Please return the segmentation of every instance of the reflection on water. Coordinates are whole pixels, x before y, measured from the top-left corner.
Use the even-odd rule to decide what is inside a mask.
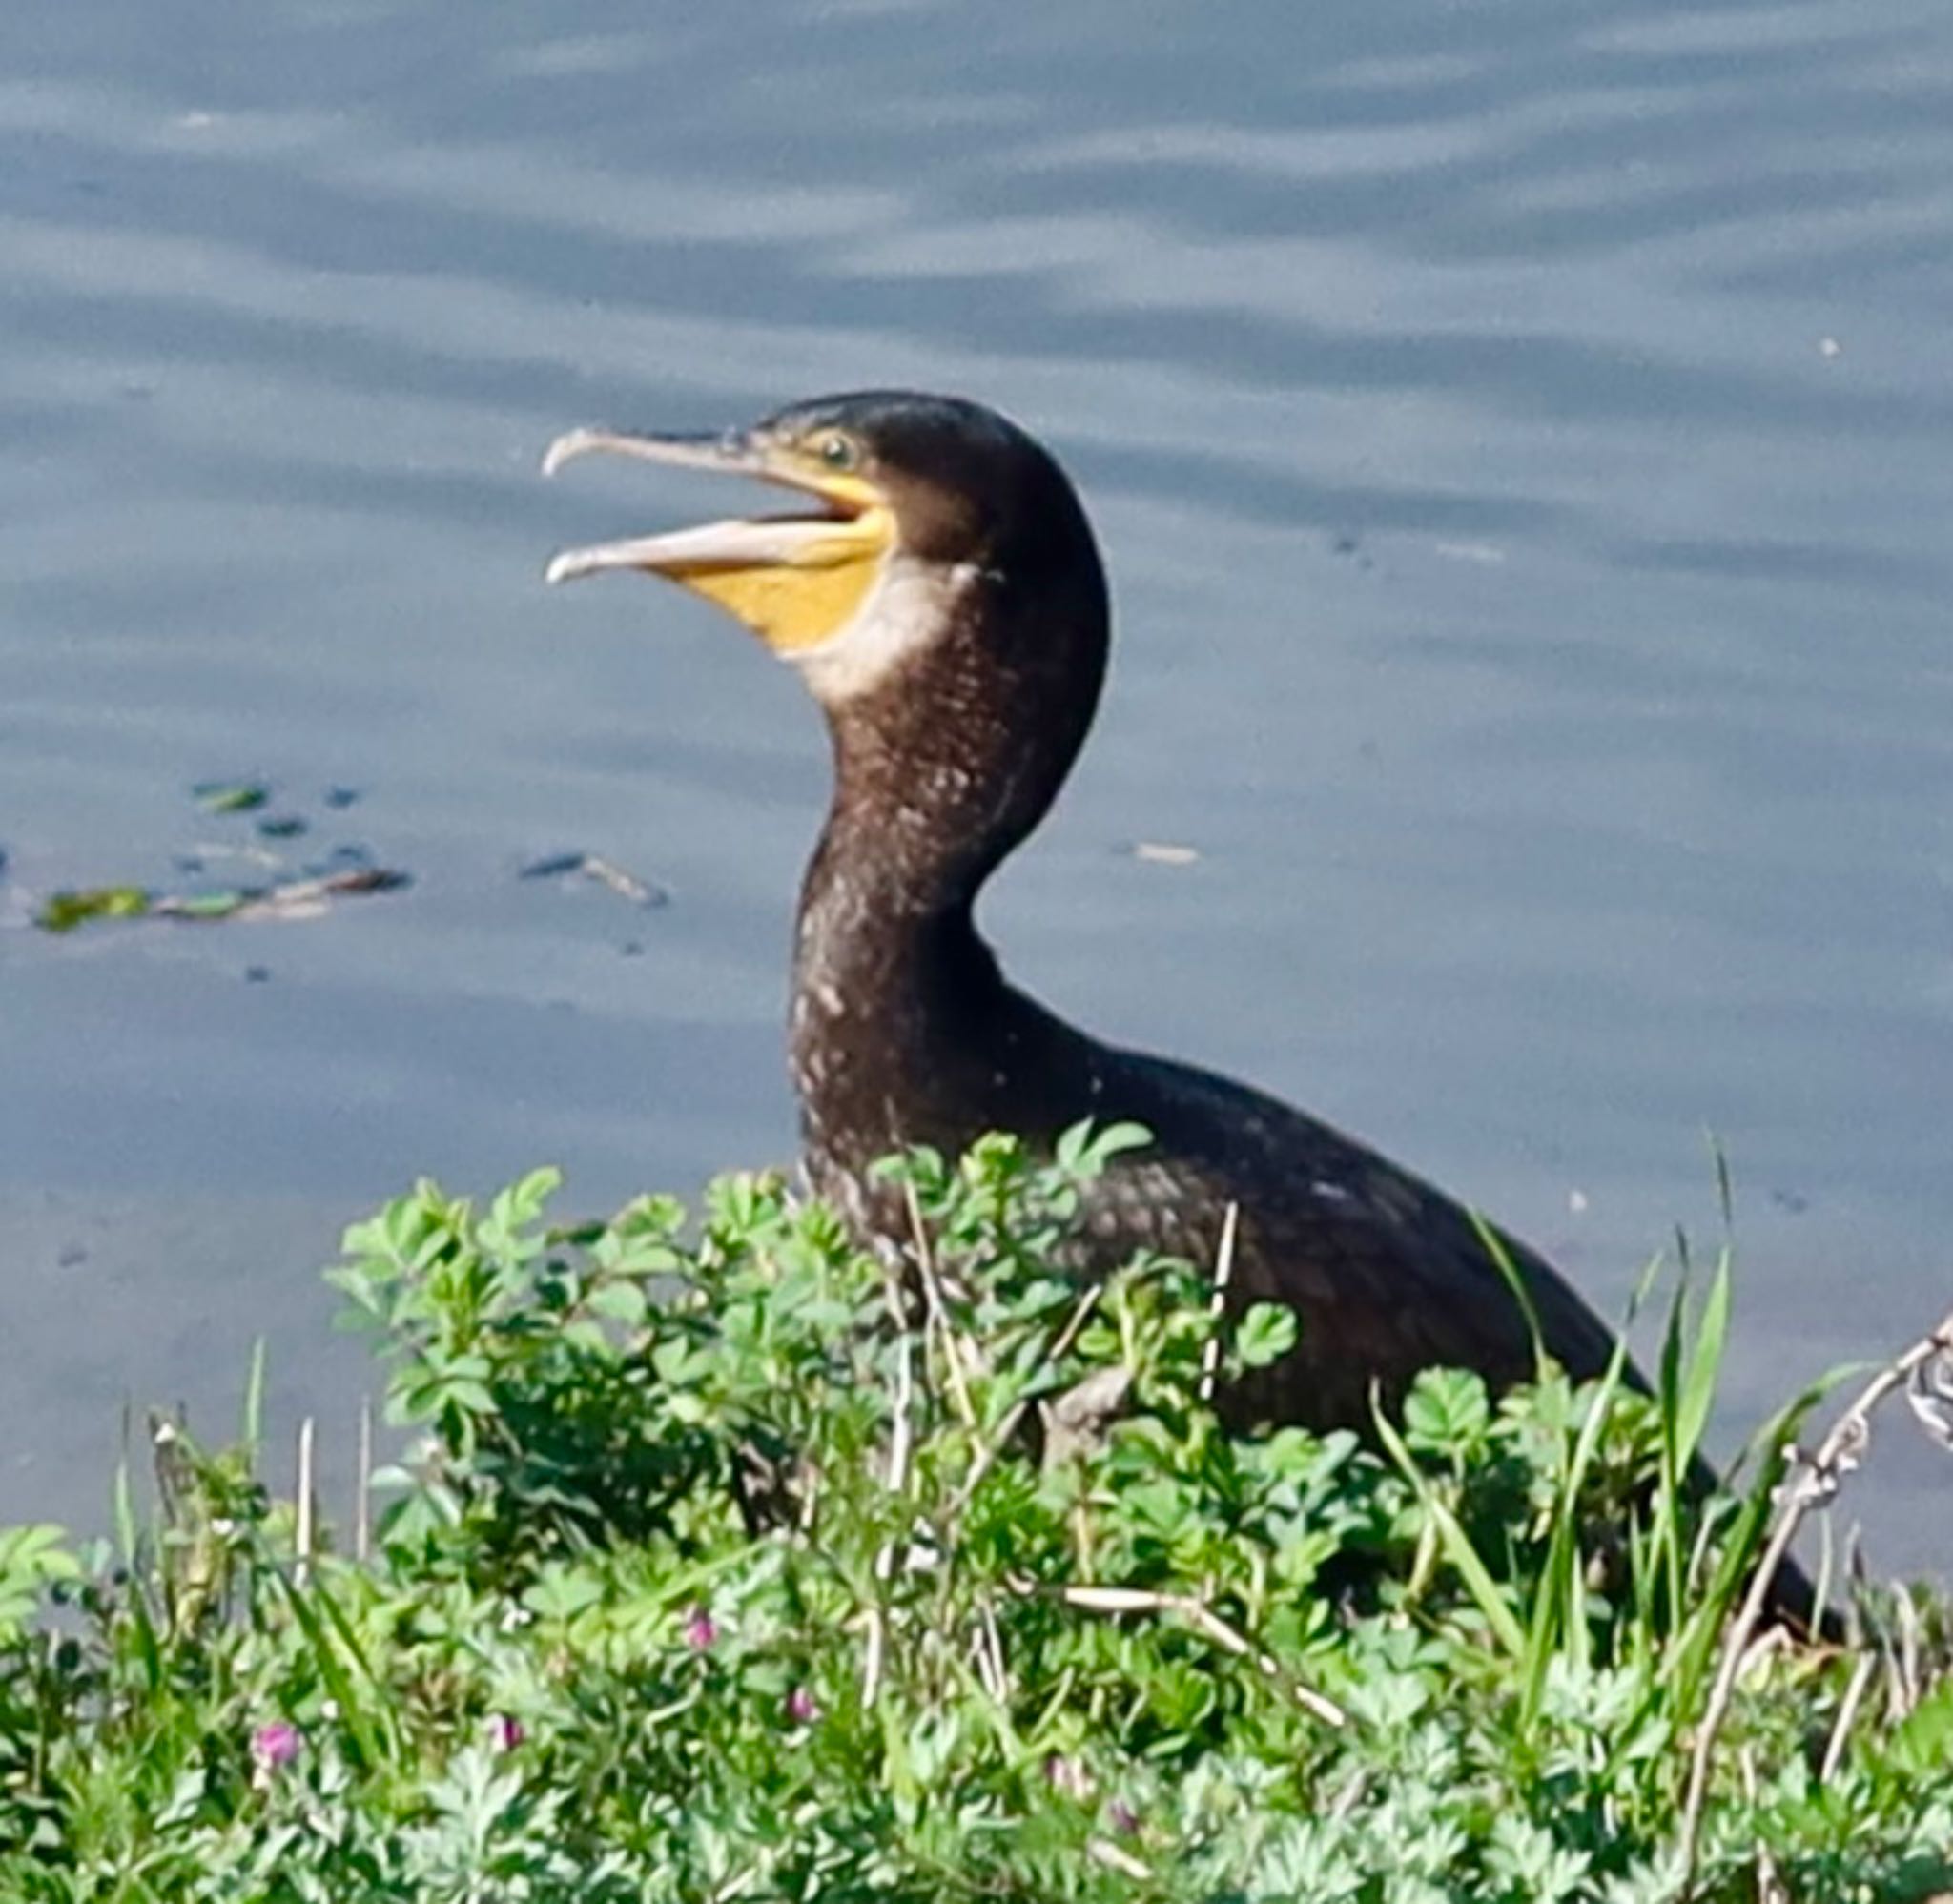
[[[1112,691],[1076,788],[989,911],[1020,973],[1098,1028],[1241,1070],[1336,1116],[1511,1219],[1613,1303],[1676,1218],[1714,1230],[1706,1126],[1733,1156],[1746,1268],[1735,1401],[1752,1411],[1812,1368],[1894,1341],[1943,1305],[1949,964],[1948,397],[1942,335],[1953,281],[1953,22],[1923,3],[1255,8],[1223,23],[1126,10],[765,5],[644,24],[581,0],[518,21],[445,1],[154,10],[125,2],[15,20],[0,119],[0,922],[52,885],[156,880],[206,841],[182,791],[197,780],[261,774],[296,801],[358,785],[361,836],[419,880],[410,895],[300,925],[0,935],[11,1086],[0,1122],[0,1211],[18,1322],[0,1430],[20,1457],[0,1512],[92,1516],[114,1398],[228,1397],[251,1332],[271,1337],[274,1389],[341,1406],[357,1369],[316,1357],[335,1228],[421,1170],[480,1187],[552,1157],[588,1205],[790,1148],[777,1025],[787,909],[823,788],[820,740],[791,679],[689,602],[627,585],[550,599],[537,575],[555,543],[683,517],[696,493],[676,474],[620,468],[565,490],[536,481],[540,445],[576,420],[715,424],[816,389],[913,381],[999,401],[1055,442],[1087,488],[1114,567],[1123,633]],[[656,915],[515,874],[557,852],[594,852],[671,892]],[[1913,1496],[1943,1482],[1899,1443],[1881,1451],[1880,1524],[1896,1557],[1938,1561]],[[1187,866],[1122,853],[1139,837],[1196,845]]]

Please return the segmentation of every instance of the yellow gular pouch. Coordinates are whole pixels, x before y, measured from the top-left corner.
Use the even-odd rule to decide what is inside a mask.
[[[887,509],[875,508],[833,523],[831,529],[808,538],[787,561],[739,564],[676,564],[662,570],[670,580],[711,601],[752,628],[776,654],[789,655],[820,645],[849,626],[873,587],[894,537],[894,521]]]

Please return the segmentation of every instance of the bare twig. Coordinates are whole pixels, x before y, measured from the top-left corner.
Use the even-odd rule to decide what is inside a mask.
[[[1859,1659],[1841,1703],[1821,1761],[1819,1776],[1820,1783],[1828,1783],[1841,1762],[1848,1735],[1878,1666],[1878,1655],[1868,1650]]]
[[[873,1706],[878,1694],[885,1642],[885,1617],[882,1608],[877,1605],[869,1609],[867,1643],[865,1648],[862,1700],[865,1709]]]
[[[1685,1870],[1694,1874],[1710,1767],[1717,1736],[1727,1714],[1746,1654],[1780,1566],[1807,1513],[1833,1501],[1847,1476],[1860,1465],[1870,1443],[1870,1416],[1889,1396],[1911,1383],[1914,1373],[1938,1357],[1953,1352],[1953,1311],[1879,1372],[1834,1424],[1813,1453],[1794,1452],[1778,1489],[1778,1513],[1736,1620],[1729,1630],[1695,1747],[1683,1820],[1682,1850]]]
[[[1152,1867],[1107,1840],[1096,1836],[1087,1840],[1086,1853],[1093,1860],[1125,1876],[1136,1879],[1149,1879],[1153,1874]]]
[[[1000,1705],[1008,1703],[1009,1688],[1001,1636],[993,1607],[986,1603],[981,1608],[975,1651],[979,1675],[991,1698]]]
[[[1210,1333],[1203,1350],[1199,1397],[1203,1403],[1211,1401],[1218,1380],[1226,1293],[1231,1280],[1235,1259],[1239,1211],[1239,1204],[1230,1200],[1225,1208],[1216,1259],[1209,1311]]]
[[[1087,1611],[1115,1616],[1135,1613],[1175,1613],[1187,1620],[1204,1637],[1226,1651],[1252,1662],[1265,1677],[1287,1691],[1304,1710],[1325,1724],[1339,1730],[1348,1724],[1349,1716],[1344,1709],[1294,1677],[1282,1665],[1195,1597],[1121,1587],[1073,1584],[1055,1589],[1066,1605]],[[1018,1589],[1029,1592],[1039,1590],[1027,1582]]]
[[[903,1181],[904,1200],[912,1230],[913,1252],[924,1292],[930,1328],[940,1335],[952,1396],[966,1429],[975,1433],[978,1423],[966,1382],[960,1341],[948,1314],[928,1233],[913,1180]]]
[[[1904,1718],[1917,1707],[1923,1693],[1924,1687],[1921,1668],[1921,1625],[1919,1611],[1909,1591],[1901,1588],[1894,1601],[1898,1638],[1895,1659],[1898,1680],[1894,1717]]]
[[[895,1392],[894,1400],[894,1422],[890,1449],[886,1484],[889,1492],[898,1496],[906,1491],[914,1434],[911,1413],[914,1395],[914,1337],[905,1333],[899,1340]],[[892,1545],[884,1547],[877,1570],[881,1578],[888,1578],[888,1567],[883,1564],[892,1552]]]
[[[914,1334],[905,1328],[898,1339],[894,1428],[891,1441],[886,1480],[887,1490],[898,1499],[906,1493],[913,1437],[911,1416],[914,1389]],[[872,1707],[878,1692],[885,1648],[886,1628],[885,1608],[878,1603],[870,1609],[868,1638],[864,1660],[862,1699],[864,1707]],[[883,1544],[875,1558],[874,1575],[878,1587],[885,1586],[893,1574],[896,1544],[893,1538]]]

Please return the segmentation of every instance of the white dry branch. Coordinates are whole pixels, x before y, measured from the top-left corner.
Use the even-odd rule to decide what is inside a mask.
[[[1805,1517],[1814,1509],[1828,1506],[1870,1448],[1872,1413],[1902,1388],[1913,1399],[1922,1391],[1933,1399],[1953,1389],[1953,1310],[1879,1371],[1812,1451],[1794,1450],[1778,1490],[1777,1517],[1740,1608],[1726,1636],[1717,1674],[1695,1745],[1682,1826],[1682,1855],[1685,1871],[1695,1871],[1713,1750],[1779,1567]],[[1914,1399],[1914,1410],[1931,1434],[1938,1426],[1932,1412]]]

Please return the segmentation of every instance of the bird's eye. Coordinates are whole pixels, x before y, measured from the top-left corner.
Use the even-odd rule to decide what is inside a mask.
[[[817,452],[822,462],[832,471],[851,471],[857,463],[857,453],[854,445],[847,437],[837,434],[830,434],[820,440]]]

